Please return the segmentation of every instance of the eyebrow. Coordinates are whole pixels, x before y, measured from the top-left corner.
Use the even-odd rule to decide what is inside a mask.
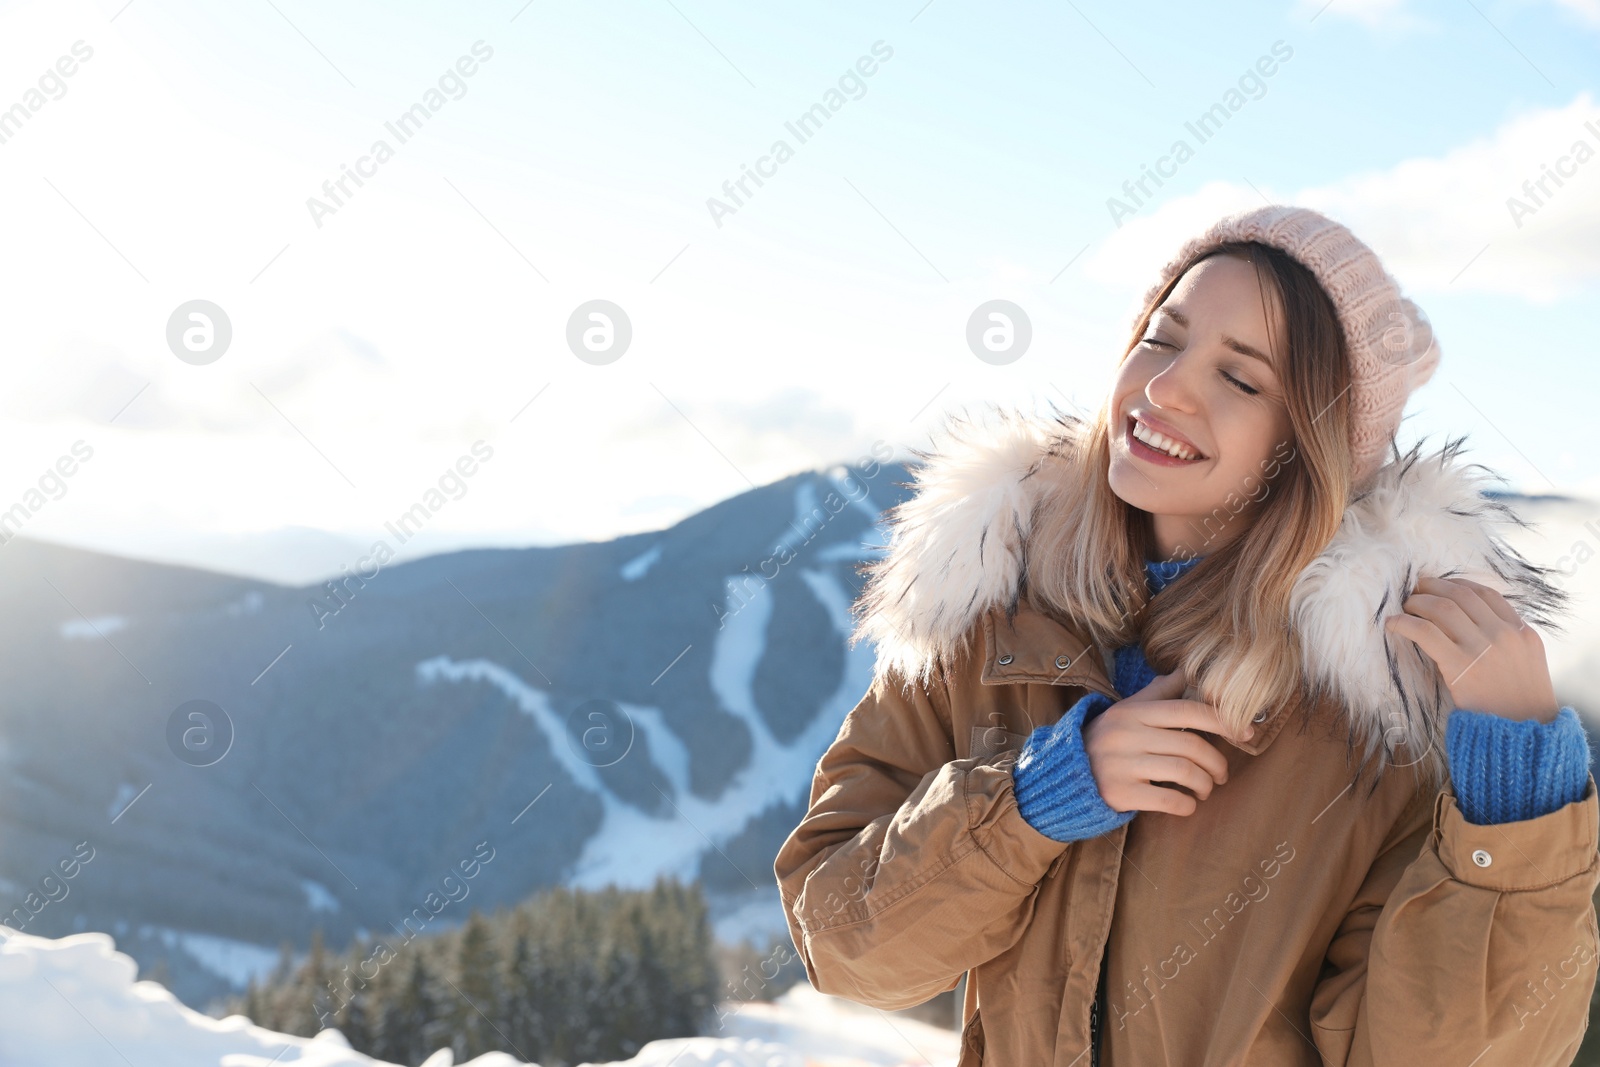
[[[1224,335],[1221,340],[1226,346],[1239,353],[1256,359],[1266,364],[1269,368],[1274,367],[1271,359],[1257,349],[1230,336]],[[1189,320],[1182,312],[1162,306],[1158,308],[1152,314],[1163,314],[1171,318],[1186,329],[1190,326]]]

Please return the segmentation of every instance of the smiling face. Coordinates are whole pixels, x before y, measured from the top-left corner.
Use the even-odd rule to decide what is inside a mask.
[[[1259,280],[1254,265],[1233,255],[1214,255],[1190,268],[1150,319],[1142,337],[1121,364],[1111,392],[1109,486],[1122,501],[1150,514],[1158,558],[1171,559],[1182,545],[1201,556],[1238,535],[1257,512],[1272,455],[1295,440],[1278,367],[1285,355],[1282,306],[1271,286]],[[1235,514],[1233,510],[1241,498],[1252,498],[1252,504]]]

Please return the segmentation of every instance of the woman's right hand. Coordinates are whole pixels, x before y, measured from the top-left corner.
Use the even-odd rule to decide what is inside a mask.
[[[1188,684],[1181,672],[1157,676],[1148,686],[1097,715],[1083,727],[1083,741],[1097,787],[1106,804],[1115,811],[1160,811],[1182,816],[1193,814],[1200,799],[1207,799],[1215,785],[1228,781],[1227,757],[1191,729],[1224,736],[1225,731],[1216,708],[1198,700],[1180,699]],[[1158,786],[1157,781],[1187,787],[1194,796],[1177,789]],[[1254,734],[1251,726],[1244,739]]]

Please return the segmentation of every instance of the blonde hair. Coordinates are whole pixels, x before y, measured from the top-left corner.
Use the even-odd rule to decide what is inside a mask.
[[[1203,700],[1217,707],[1227,730],[1238,733],[1262,710],[1270,716],[1299,702],[1319,706],[1335,696],[1307,685],[1288,610],[1294,581],[1333,539],[1349,501],[1353,471],[1348,350],[1333,303],[1308,269],[1279,249],[1253,242],[1228,242],[1197,253],[1143,310],[1121,359],[1126,361],[1154,313],[1189,268],[1212,255],[1232,255],[1254,265],[1269,323],[1275,316],[1273,296],[1283,310],[1285,351],[1270,353],[1283,388],[1294,440],[1281,443],[1263,467],[1258,486],[1244,485],[1202,523],[1206,540],[1180,548],[1179,558],[1205,557],[1181,579],[1151,598],[1143,563],[1155,553],[1148,515],[1117,497],[1108,483],[1110,395],[1091,419],[1062,419],[1066,431],[1056,446],[1066,472],[1042,497],[1028,550],[1023,595],[1034,609],[1073,620],[1101,648],[1139,643],[1157,674],[1182,669]]]

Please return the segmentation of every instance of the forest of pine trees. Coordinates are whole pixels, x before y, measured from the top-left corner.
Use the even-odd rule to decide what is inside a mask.
[[[720,983],[705,900],[699,886],[660,878],[650,890],[585,892],[558,888],[487,916],[474,909],[463,927],[432,935],[356,942],[342,956],[328,952],[318,933],[303,964],[292,968],[287,946],[276,972],[227,1008],[269,1029],[306,1037],[336,1026],[356,1050],[393,1063],[416,1065],[441,1046],[451,1046],[457,1062],[496,1050],[545,1067],[629,1059],[649,1040],[700,1035],[712,1021]]]

